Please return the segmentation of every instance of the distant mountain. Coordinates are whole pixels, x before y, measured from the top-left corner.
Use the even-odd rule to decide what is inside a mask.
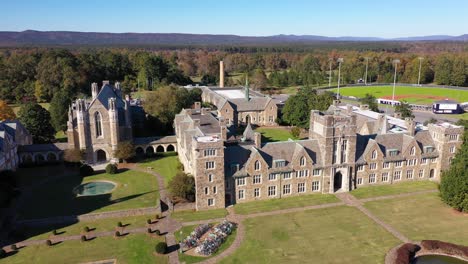
[[[251,44],[305,43],[316,42],[348,41],[363,42],[386,41],[464,41],[468,39],[468,35],[456,36],[439,35],[429,36],[388,39],[372,37],[356,37],[350,36],[336,37],[332,37],[312,35],[290,35],[256,36],[221,35],[201,34],[163,33],[112,33],[90,32],[54,31],[43,31],[27,30],[22,32],[0,31],[0,46],[49,45],[218,45]]]

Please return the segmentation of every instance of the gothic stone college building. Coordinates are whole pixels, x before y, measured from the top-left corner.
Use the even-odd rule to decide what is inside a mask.
[[[424,180],[439,181],[441,172],[449,167],[451,161],[462,142],[463,127],[446,123],[430,124],[426,127],[418,125],[411,119],[405,120],[370,111],[366,107],[340,106],[338,100],[325,112],[311,110],[309,134],[308,139],[262,143],[260,133],[254,133],[249,123],[241,139],[230,131],[226,119],[210,109],[201,107],[198,102],[194,109],[184,109],[176,117],[174,122],[178,154],[186,172],[194,176],[196,188],[196,210],[223,208],[231,204],[260,200],[279,198],[305,194],[347,192],[362,186],[388,184],[404,181],[415,181]]]

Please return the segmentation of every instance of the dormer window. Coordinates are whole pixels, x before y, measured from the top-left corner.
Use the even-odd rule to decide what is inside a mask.
[[[416,153],[416,148],[413,146],[410,151],[410,155],[414,156]]]
[[[372,159],[376,159],[377,157],[377,152],[375,149],[372,153],[371,157]]]
[[[306,164],[306,160],[304,156],[302,158],[301,156],[300,162],[300,166],[305,166]]]
[[[389,149],[388,152],[388,156],[397,156],[399,153],[400,152],[396,149]]]
[[[424,146],[424,152],[429,153],[433,152],[435,149],[433,146]]]
[[[286,165],[286,161],[284,160],[275,160],[274,163],[276,168],[283,167]]]

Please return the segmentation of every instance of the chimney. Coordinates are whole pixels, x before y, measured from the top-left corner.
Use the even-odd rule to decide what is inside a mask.
[[[347,104],[346,107],[347,113],[350,114],[353,112],[353,106],[351,104]]]
[[[254,143],[256,148],[260,149],[261,147],[261,134],[257,132],[255,132],[254,135]]]
[[[97,96],[99,92],[99,89],[97,83],[95,83],[95,82],[91,84],[92,99],[95,99]]]
[[[201,108],[201,115],[205,115],[209,113],[211,109],[209,108]]]
[[[393,117],[394,115],[394,119],[395,118],[401,119],[401,113],[397,112],[394,112]]]
[[[110,84],[109,80],[103,80],[103,86],[108,85]]]
[[[220,67],[220,77],[219,75],[220,81],[219,86],[220,88],[224,88],[224,65],[222,59],[219,63]]]
[[[248,74],[246,77],[245,92],[245,97],[246,101],[249,101],[250,99],[250,93],[249,89]]]
[[[413,136],[415,135],[415,123],[413,119],[411,118],[405,118],[405,122],[407,127],[408,135]]]
[[[126,94],[128,95],[125,95],[125,101],[128,101],[129,103],[130,99],[130,95]]]
[[[369,105],[365,104],[360,104],[362,105],[359,105],[360,110],[368,110],[369,109]]]
[[[338,99],[334,100],[333,101],[333,105],[336,106],[340,106],[338,105],[342,102]]]
[[[201,102],[195,102],[194,105],[194,109],[198,110],[201,109]]]
[[[116,82],[114,85],[116,94],[121,98],[122,98],[121,88],[120,86],[120,82]]]

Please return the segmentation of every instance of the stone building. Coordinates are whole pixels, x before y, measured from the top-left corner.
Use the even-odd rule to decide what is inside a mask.
[[[96,82],[91,85],[92,95],[92,99],[77,99],[71,106],[69,110],[69,117],[67,134],[68,138],[68,148],[72,148],[84,150],[86,154],[86,161],[90,163],[97,163],[106,162],[114,159],[114,152],[119,142],[133,139],[132,134],[132,126],[130,108],[130,97],[122,98],[122,92],[118,82],[112,87],[108,81],[104,81],[100,91]]]
[[[278,107],[275,101],[270,97],[254,91],[250,90],[247,83],[246,86],[241,88],[237,88],[233,87],[229,88],[209,87],[202,87],[202,101],[216,106],[217,112],[217,116],[224,118],[228,126],[233,125],[245,125],[249,123],[261,126],[275,126],[278,115]]]
[[[7,120],[0,122],[0,171],[5,170],[16,170],[21,162],[20,158],[18,155],[18,147],[25,145],[32,145],[32,137],[25,127],[17,120]]]
[[[184,109],[175,119],[177,146],[180,160],[184,166],[185,171],[195,176],[196,190],[196,209],[201,210],[215,208],[222,208],[230,204],[314,193],[325,193],[346,192],[367,185],[390,184],[400,181],[431,180],[440,181],[440,172],[448,168],[453,157],[462,143],[461,139],[463,127],[446,123],[431,124],[427,127],[416,125],[411,119],[403,120],[373,112],[363,107],[341,106],[337,102],[325,112],[311,111],[309,134],[308,139],[261,143],[261,134],[253,132],[249,124],[241,138],[237,137],[226,128],[226,122],[223,116],[218,116],[219,111],[212,111],[197,104],[195,109]]]

